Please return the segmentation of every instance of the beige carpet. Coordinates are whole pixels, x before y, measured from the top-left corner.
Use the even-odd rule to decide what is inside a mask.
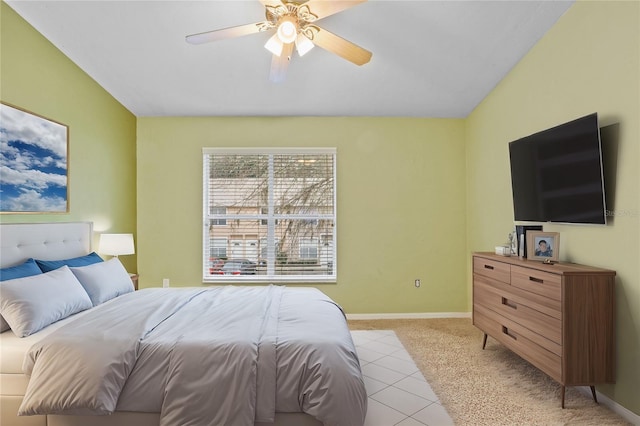
[[[560,385],[494,340],[489,337],[485,351],[481,349],[482,333],[472,325],[470,319],[427,319],[423,320],[351,320],[348,325],[354,330],[393,329],[449,413],[456,425],[624,425],[628,424],[625,420],[605,407],[594,403],[590,396],[586,396],[574,388],[567,388],[564,410],[560,406]]]

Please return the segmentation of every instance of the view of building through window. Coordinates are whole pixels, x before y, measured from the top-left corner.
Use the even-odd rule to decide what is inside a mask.
[[[203,234],[204,246],[204,281],[213,281],[235,277],[240,280],[263,281],[300,281],[335,280],[335,210],[335,149],[273,150],[237,150],[206,148],[204,152],[204,191],[205,213]]]

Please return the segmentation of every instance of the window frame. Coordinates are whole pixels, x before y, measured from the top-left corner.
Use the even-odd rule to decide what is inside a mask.
[[[235,220],[257,220],[260,226],[266,220],[270,228],[265,236],[258,236],[258,252],[260,257],[263,249],[261,242],[263,238],[272,239],[273,243],[272,264],[265,275],[210,275],[207,259],[203,256],[202,279],[205,284],[252,282],[264,284],[275,283],[295,284],[323,283],[336,284],[337,278],[337,149],[324,147],[318,148],[218,148],[206,147],[202,149],[203,169],[203,209],[202,246],[204,255],[210,252],[210,242],[217,236],[211,237],[210,232],[210,224],[218,228],[211,220],[224,220],[226,224]],[[264,206],[258,206],[256,215],[248,214],[230,214],[227,208],[227,213],[223,215],[214,215],[209,211],[210,181],[210,155],[263,155],[271,158],[278,155],[331,155],[332,167],[332,179],[333,187],[332,212],[322,214],[315,212],[304,214],[291,215],[275,214],[273,208],[266,207],[267,213],[264,213]],[[320,275],[277,275],[275,266],[276,258],[277,236],[274,230],[277,226],[279,221],[287,219],[311,221],[317,223],[323,219],[332,221],[331,235],[332,239],[332,246],[331,256],[327,263],[331,266],[327,273]],[[274,190],[273,175],[271,175],[268,184],[270,194]],[[269,203],[274,207],[273,197],[269,196]],[[319,257],[320,251],[318,246],[317,252]]]

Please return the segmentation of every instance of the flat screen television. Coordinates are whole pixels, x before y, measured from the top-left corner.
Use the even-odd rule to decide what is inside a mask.
[[[602,155],[600,135],[597,112],[528,136],[509,143],[512,189],[515,221],[534,222],[552,222],[586,224],[606,224],[606,210]]]

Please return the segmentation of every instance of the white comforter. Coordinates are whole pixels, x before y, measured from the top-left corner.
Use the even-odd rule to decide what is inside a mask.
[[[367,398],[356,353],[341,309],[321,292],[313,288],[257,287],[227,287],[202,289],[148,289],[121,296],[117,302],[102,305],[34,345],[25,358],[24,371],[31,377],[19,414],[109,414],[118,411],[160,412],[162,425],[252,425],[256,422],[273,422],[275,412],[306,412],[327,425],[358,426],[364,423]]]

